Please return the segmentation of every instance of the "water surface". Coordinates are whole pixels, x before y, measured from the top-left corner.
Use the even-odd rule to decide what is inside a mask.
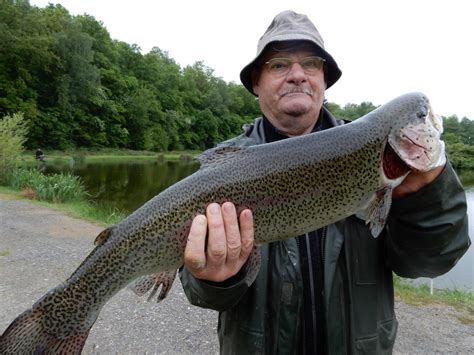
[[[196,171],[199,167],[198,163],[184,163],[172,161],[161,162],[148,160],[138,160],[134,162],[115,161],[103,162],[94,162],[79,164],[46,164],[45,173],[69,172],[81,177],[91,200],[101,204],[105,204],[118,209],[128,214],[132,212],[154,196],[171,185]]]

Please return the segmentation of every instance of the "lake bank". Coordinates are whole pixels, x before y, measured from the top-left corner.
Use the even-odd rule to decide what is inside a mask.
[[[61,203],[61,204],[35,200],[23,196],[21,192],[4,186],[0,186],[0,200],[23,200],[40,207],[49,208],[57,211],[73,218],[77,218],[104,227],[120,222],[127,215],[117,211],[105,209],[101,206],[97,206],[88,201],[80,201],[68,203]]]
[[[122,149],[103,149],[82,149],[61,151],[53,150],[43,150],[46,162],[51,161],[58,161],[81,160],[81,162],[88,161],[105,161],[128,160],[152,160],[163,161],[161,160],[177,161],[191,159],[202,153],[199,151],[177,151],[163,152],[141,151]],[[30,163],[35,162],[35,151],[25,151],[21,156],[21,161],[23,162]]]

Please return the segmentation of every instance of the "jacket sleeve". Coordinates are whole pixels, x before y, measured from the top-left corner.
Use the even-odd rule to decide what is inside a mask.
[[[445,169],[432,183],[413,194],[393,201],[391,212],[387,224],[387,259],[393,271],[400,276],[409,278],[426,277],[433,278],[449,271],[466,251],[471,243],[468,234],[467,204],[464,190],[458,178],[451,165],[447,163]]]
[[[196,278],[184,267],[180,269],[179,274],[184,291],[190,303],[200,307],[212,309],[218,311],[224,311],[237,304],[248,288],[248,287],[245,281],[245,267],[244,265],[238,274],[224,282],[219,283],[200,280]]]

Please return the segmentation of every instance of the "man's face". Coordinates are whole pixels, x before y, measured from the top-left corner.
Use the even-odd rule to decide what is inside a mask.
[[[316,55],[309,49],[301,48],[294,51],[270,51],[265,58],[265,63],[274,58],[288,58],[292,63],[286,75],[276,74],[271,71],[268,65],[263,65],[253,81],[253,91],[258,95],[261,111],[278,130],[290,136],[300,135],[310,133],[316,122],[324,99],[324,92],[326,88],[323,68],[309,73],[302,68],[301,61],[308,57]]]

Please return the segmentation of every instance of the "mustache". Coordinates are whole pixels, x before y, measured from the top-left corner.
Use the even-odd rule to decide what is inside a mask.
[[[278,92],[279,96],[283,97],[284,96],[289,94],[298,93],[303,93],[311,97],[314,95],[314,91],[308,88],[304,88],[299,86],[294,86],[296,87],[292,87],[284,89]]]

